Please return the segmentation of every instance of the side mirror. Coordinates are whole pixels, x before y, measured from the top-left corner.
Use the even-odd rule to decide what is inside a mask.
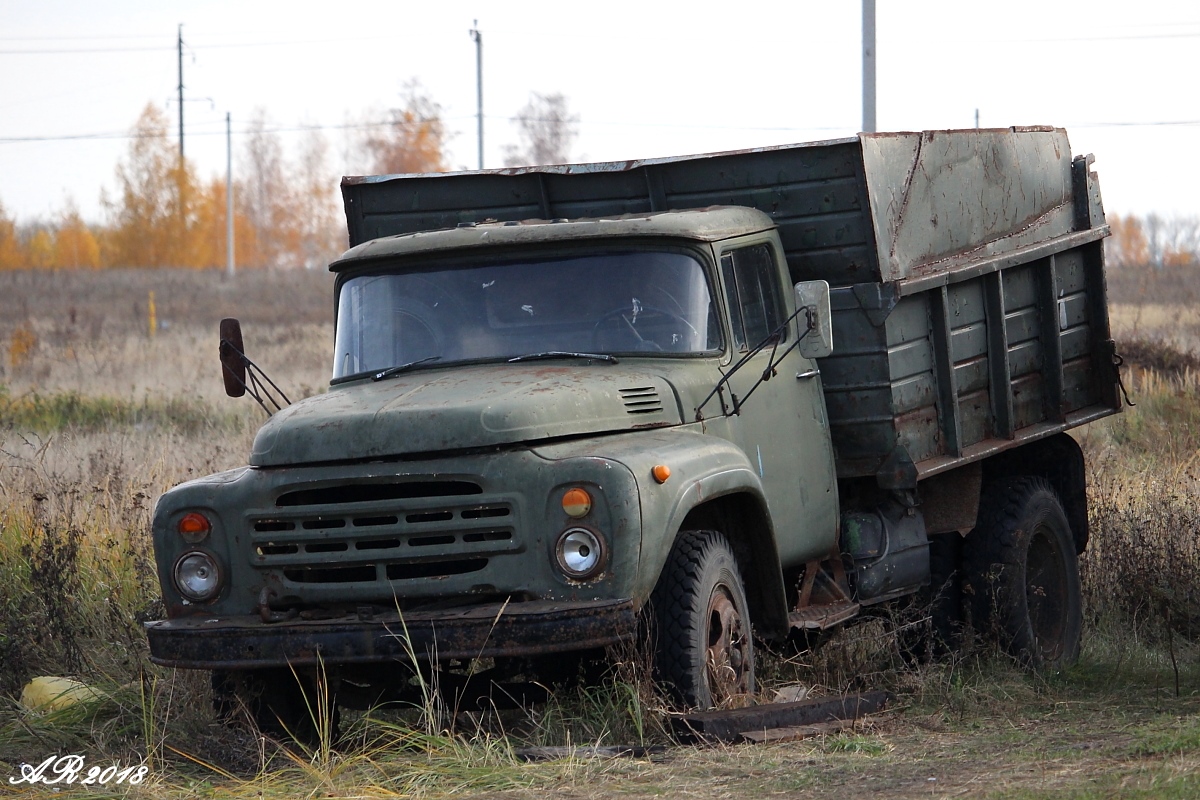
[[[833,335],[829,287],[827,282],[822,280],[812,280],[795,284],[796,303],[799,310],[801,319],[806,319],[809,327],[808,333],[800,340],[798,349],[803,356],[812,359],[822,358],[830,355],[833,351]]]
[[[244,353],[243,339],[239,320],[235,318],[225,318],[220,321],[220,359],[225,390],[228,396],[236,398],[241,397],[246,393],[246,359]]]

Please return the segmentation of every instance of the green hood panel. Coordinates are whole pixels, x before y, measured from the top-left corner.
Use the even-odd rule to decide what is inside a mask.
[[[252,466],[269,467],[416,454],[535,441],[556,437],[602,433],[682,424],[678,401],[672,386],[661,376],[602,363],[590,367],[494,364],[441,370],[421,370],[377,382],[365,381],[334,388],[327,393],[291,405],[268,420],[255,438],[251,459]]]

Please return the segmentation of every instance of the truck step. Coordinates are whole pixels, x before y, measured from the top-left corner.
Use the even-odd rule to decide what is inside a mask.
[[[811,605],[799,610],[795,610],[789,613],[789,623],[792,628],[815,630],[824,630],[846,621],[857,615],[861,607],[859,603],[849,600],[843,600],[838,602],[816,605]]]

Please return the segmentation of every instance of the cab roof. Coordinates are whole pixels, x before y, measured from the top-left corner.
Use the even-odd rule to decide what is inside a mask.
[[[362,261],[455,250],[515,246],[594,239],[671,238],[711,242],[771,229],[775,224],[767,213],[744,207],[715,206],[706,208],[593,218],[466,223],[455,228],[384,237],[366,242],[351,249],[329,266],[331,271],[338,272]]]

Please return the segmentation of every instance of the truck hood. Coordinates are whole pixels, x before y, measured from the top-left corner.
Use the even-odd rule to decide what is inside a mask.
[[[663,376],[604,363],[586,367],[548,366],[544,364],[500,364],[460,367],[450,370],[421,370],[377,382],[365,381],[331,389],[328,393],[303,400],[272,416],[255,437],[250,464],[263,467],[388,457],[543,440],[548,438],[681,424],[678,396]]]

